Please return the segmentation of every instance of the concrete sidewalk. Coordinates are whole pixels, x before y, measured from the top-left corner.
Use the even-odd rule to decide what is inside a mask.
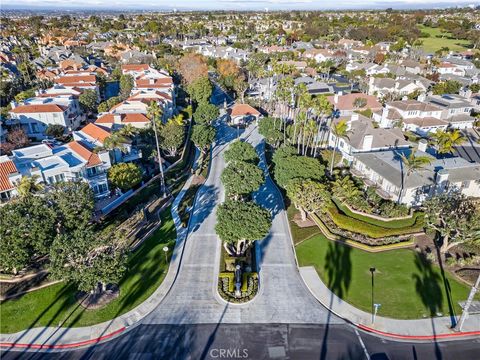
[[[299,267],[300,273],[305,283],[312,293],[325,307],[329,308],[332,312],[365,330],[369,331],[374,330],[378,333],[386,333],[383,335],[397,335],[398,338],[425,337],[447,337],[450,335],[460,334],[451,329],[452,322],[450,317],[440,317],[424,319],[410,320],[401,320],[388,318],[376,315],[374,324],[372,324],[372,314],[368,313],[356,308],[338,297],[322,282],[317,272],[313,266]],[[465,322],[461,333],[477,332],[480,336],[480,314],[470,315]]]
[[[90,326],[69,328],[59,327],[41,327],[33,328],[10,334],[0,334],[0,346],[4,347],[8,347],[12,344],[35,344],[36,348],[42,347],[47,348],[56,347],[61,348],[88,345],[120,334],[128,328],[135,325],[142,319],[156,308],[169,292],[175,281],[181,261],[182,255],[187,234],[187,228],[181,227],[181,221],[178,214],[178,207],[190,184],[193,178],[191,175],[179,193],[173,201],[171,209],[172,216],[177,232],[177,238],[171,259],[167,274],[161,284],[149,298],[132,310],[109,321]],[[199,153],[197,149],[194,162],[197,163]]]

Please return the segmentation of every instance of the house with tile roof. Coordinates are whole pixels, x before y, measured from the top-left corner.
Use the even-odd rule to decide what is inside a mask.
[[[261,114],[258,110],[251,106],[247,104],[243,104],[237,103],[232,106],[227,112],[229,116],[229,122],[234,125],[242,125],[254,121],[258,120]]]
[[[353,112],[358,111],[363,111],[369,109],[373,111],[379,110],[383,107],[378,101],[375,96],[359,93],[344,94],[340,92],[332,96],[327,97],[328,101],[332,104],[337,115],[342,116],[347,116],[352,115]],[[357,99],[363,99],[366,104],[363,106],[357,106]]]
[[[107,178],[107,171],[111,166],[110,157],[108,151],[93,152],[87,143],[80,141],[73,141],[59,146],[51,147],[45,144],[36,145],[13,150],[10,159],[14,164],[20,175],[30,177],[34,175],[38,176],[39,181],[47,186],[64,181],[86,181],[92,189],[96,199],[109,195],[109,190]]]
[[[21,175],[16,167],[14,162],[10,160],[8,156],[4,155],[0,157],[0,202],[4,202],[7,201],[18,194],[15,187],[20,180],[21,179]]]
[[[78,99],[79,94],[81,93],[81,89],[59,86],[37,93],[35,97],[27,99],[20,105],[12,101],[12,108],[10,112],[10,124],[19,125],[23,128],[28,136],[35,139],[40,140],[45,138],[45,132],[49,125],[62,125],[66,132],[70,132],[78,128],[82,122],[86,120],[86,115],[80,105]]]
[[[105,147],[105,142],[112,134],[112,129],[96,123],[91,123],[77,131],[73,132],[73,136],[74,140],[85,145],[92,150]],[[106,149],[110,154],[110,158],[112,163],[130,162],[138,160],[142,158],[142,152],[136,148],[128,138],[125,138],[125,140],[120,148]],[[142,115],[140,114],[128,114],[131,115]],[[122,116],[120,115],[112,115],[115,116]],[[122,115],[125,117],[128,115]]]

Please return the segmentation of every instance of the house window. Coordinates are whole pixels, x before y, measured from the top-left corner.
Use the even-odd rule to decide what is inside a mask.
[[[468,181],[463,181],[461,185],[461,188],[468,188],[470,185],[470,181],[466,180]]]
[[[38,126],[39,125],[35,123],[31,123],[32,134],[33,133],[38,133],[39,131]]]
[[[87,168],[87,175],[89,176],[93,176],[97,174],[98,172],[97,168],[95,167],[90,167],[92,168]]]
[[[94,186],[93,189],[95,194],[101,194],[107,191],[108,191],[108,187],[106,183],[102,183]]]

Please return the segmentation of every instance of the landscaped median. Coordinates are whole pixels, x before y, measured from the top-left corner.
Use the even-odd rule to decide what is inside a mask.
[[[83,308],[76,299],[77,292],[74,286],[62,283],[57,284],[23,295],[17,299],[13,299],[2,302],[0,306],[1,316],[0,333],[13,333],[29,328],[43,326],[77,327],[94,325],[117,317],[131,310],[143,302],[160,286],[167,272],[170,258],[176,239],[176,233],[169,207],[161,214],[162,224],[134,253],[130,254],[127,264],[128,270],[119,284],[120,292],[118,297],[101,308],[93,310]],[[170,249],[166,255],[163,249],[166,245]]]

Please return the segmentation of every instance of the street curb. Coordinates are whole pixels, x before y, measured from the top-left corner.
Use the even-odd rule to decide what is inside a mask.
[[[0,348],[5,347],[11,348],[44,349],[64,349],[75,348],[98,343],[104,340],[109,339],[121,333],[126,330],[126,326],[119,329],[110,333],[94,339],[91,339],[80,342],[65,344],[54,345],[46,344],[37,344],[15,343],[0,343]]]
[[[385,332],[372,328],[366,326],[361,324],[353,324],[358,328],[365,331],[386,337],[397,338],[395,339],[412,340],[432,340],[443,339],[454,338],[475,337],[480,336],[480,331],[460,332],[446,334],[426,335],[405,335]]]

